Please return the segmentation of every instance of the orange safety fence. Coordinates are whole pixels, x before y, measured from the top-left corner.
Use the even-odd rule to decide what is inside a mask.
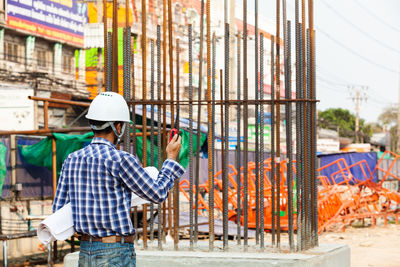
[[[338,226],[343,229],[355,220],[371,218],[375,225],[377,217],[383,217],[387,223],[387,216],[394,216],[397,224],[400,211],[392,208],[394,204],[400,205],[400,194],[382,187],[382,182],[376,183],[372,179],[377,171],[384,172],[383,181],[389,176],[400,180],[395,174],[391,173],[395,161],[399,160],[400,156],[387,150],[377,164],[372,172],[365,159],[350,165],[342,157],[318,169],[318,172],[335,165],[338,170],[332,173],[330,177],[318,176],[319,185],[318,190],[318,220],[319,232],[328,230]],[[276,180],[276,171],[280,173],[281,181],[279,185],[275,184],[280,187],[280,210],[275,213],[280,216],[282,230],[288,230],[288,209],[287,171],[287,160],[272,164],[271,158],[263,161],[260,165],[260,180],[265,182],[263,195],[265,220],[264,229],[269,232],[272,228],[272,206],[271,179]],[[240,202],[244,202],[244,167],[242,166],[239,171],[232,165],[228,165],[228,216],[229,220],[243,224],[244,222],[243,210],[237,215],[238,191],[240,191]],[[248,228],[256,228],[256,163],[248,162],[247,180],[248,184],[248,219]],[[214,174],[214,208],[223,212],[222,191],[223,187],[222,180],[222,169]],[[382,159],[386,154],[391,154],[395,158],[386,171],[380,166]],[[188,201],[191,199],[188,193],[190,183],[186,180],[182,180],[179,185],[180,190]],[[209,204],[199,192],[199,213],[209,210]],[[297,213],[296,208],[296,195],[292,191],[294,216],[294,229],[296,230]],[[208,181],[198,186],[204,194],[209,194]],[[293,183],[293,189],[296,184],[296,165],[294,160],[292,167],[294,176]],[[353,173],[356,168],[361,169],[362,177],[355,177]],[[275,168],[275,177],[271,177],[273,164]],[[237,179],[240,178],[241,187],[238,188]],[[195,188],[193,184],[193,191],[195,194]]]

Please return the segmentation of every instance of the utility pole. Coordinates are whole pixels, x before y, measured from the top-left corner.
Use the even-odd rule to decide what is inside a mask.
[[[360,106],[362,101],[367,101],[367,96],[365,92],[368,88],[367,86],[354,86],[354,85],[348,88],[351,90],[352,98],[352,99],[355,103],[356,118],[355,123],[355,143],[358,143],[360,139],[359,138],[359,116]]]

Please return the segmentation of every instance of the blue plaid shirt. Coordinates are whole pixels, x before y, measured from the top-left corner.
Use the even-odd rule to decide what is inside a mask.
[[[55,199],[53,205],[53,211],[60,209],[67,203],[71,202],[75,230],[80,233],[101,237],[115,235],[130,235],[135,233],[130,217],[130,212],[132,192],[145,199],[155,203],[163,202],[168,196],[169,191],[173,186],[174,181],[184,174],[184,168],[176,162],[169,159],[165,161],[159,173],[157,180],[153,180],[147,173],[134,156],[126,152],[118,150],[112,143],[102,138],[93,138],[91,144],[84,148],[70,154],[64,162],[59,180]]]

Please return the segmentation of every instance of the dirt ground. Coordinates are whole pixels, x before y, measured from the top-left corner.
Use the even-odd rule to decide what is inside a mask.
[[[400,266],[400,225],[389,224],[388,226],[365,227],[360,228],[348,227],[345,232],[339,232],[323,233],[319,239],[321,243],[340,243],[347,244],[351,250],[351,266],[354,267],[376,266],[389,267]]]

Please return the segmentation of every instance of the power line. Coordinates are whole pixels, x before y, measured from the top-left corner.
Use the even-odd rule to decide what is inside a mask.
[[[342,87],[355,86],[362,86],[362,85],[354,83],[352,83],[338,76],[332,74],[328,75],[323,73],[320,73],[320,70],[317,65],[317,71],[318,71],[317,75],[317,79],[324,82],[334,86]],[[382,98],[382,95],[380,94],[372,88],[369,87],[371,93],[373,93],[376,98],[370,98],[375,102],[384,105],[390,104],[392,102],[385,99],[382,100],[384,101],[374,100]],[[336,79],[344,81],[344,83],[340,83],[333,81]],[[323,77],[319,76],[321,75],[325,76]]]
[[[349,81],[331,72],[327,70],[323,67],[321,65],[317,65],[316,67],[318,72],[321,73],[319,72],[325,73],[324,75],[328,77],[329,76],[330,76],[334,79],[340,80],[344,83],[350,83]]]
[[[399,33],[400,33],[400,29],[394,26],[389,23],[388,23],[382,19],[380,17],[360,3],[358,0],[354,0],[355,3],[371,16],[375,18],[375,19],[379,21],[386,26]]]
[[[351,84],[343,84],[333,83],[321,77],[317,76],[317,78],[318,82],[322,82],[323,83],[322,87],[335,92],[340,93],[340,92],[345,93],[346,91],[342,88],[345,87],[347,88],[352,87],[359,87],[363,85]],[[378,105],[382,106],[386,106],[391,104],[391,102],[387,101],[381,101],[374,97],[370,97],[369,100],[369,102],[373,102]],[[373,91],[374,93],[376,92],[374,91]]]
[[[320,86],[324,88],[324,89],[328,89],[329,90],[337,93],[341,95],[345,94],[343,93],[348,93],[344,90],[342,89],[344,88],[333,87],[329,84],[327,84],[325,82],[321,81],[324,83],[326,84],[321,84],[323,85]]]
[[[346,87],[349,85],[347,84],[345,84],[334,82],[330,80],[320,76],[317,73],[317,79],[324,81],[324,82],[335,86]]]
[[[362,59],[367,62],[375,66],[390,72],[393,73],[397,73],[399,72],[395,70],[387,67],[385,65],[378,63],[377,63],[362,55],[357,52],[351,48],[340,42],[334,38],[329,35],[329,34],[318,28],[317,30],[328,38],[334,42],[338,45],[347,50],[351,53]]]
[[[382,42],[376,38],[372,35],[365,31],[364,30],[353,23],[349,19],[344,16],[323,0],[322,3],[326,6],[333,12],[340,17],[350,25],[356,29],[367,37],[384,47],[398,54],[400,54],[400,51]]]

